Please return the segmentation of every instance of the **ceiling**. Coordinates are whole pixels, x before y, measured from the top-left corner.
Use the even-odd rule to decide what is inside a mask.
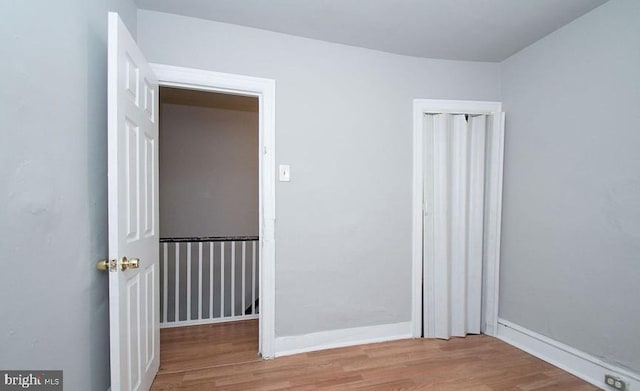
[[[159,99],[161,104],[171,104],[193,106],[230,110],[252,112],[258,112],[258,99],[254,97],[227,94],[208,91],[203,91],[166,87],[161,87]]]
[[[195,17],[267,30],[405,55],[421,57],[462,60],[499,62],[608,0],[247,0],[135,0],[140,8]]]

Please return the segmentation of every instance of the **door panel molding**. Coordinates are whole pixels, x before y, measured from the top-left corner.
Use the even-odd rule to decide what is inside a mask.
[[[109,269],[109,301],[111,390],[116,391],[143,390],[149,389],[159,367],[159,333],[158,304],[159,284],[157,270],[159,255],[157,232],[158,215],[157,146],[158,127],[157,118],[157,82],[144,56],[117,13],[108,13],[108,28],[108,192],[109,258],[113,264]],[[125,257],[138,259],[134,267],[123,268]]]

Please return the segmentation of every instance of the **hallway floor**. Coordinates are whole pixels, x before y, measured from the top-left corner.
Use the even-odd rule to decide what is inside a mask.
[[[258,320],[185,327],[161,330],[161,369],[153,384],[152,390],[289,390],[326,390],[349,389],[378,390],[471,390],[480,391],[503,390],[597,390],[599,389],[549,364],[494,338],[485,336],[473,336],[446,341],[438,340],[410,339],[306,353],[269,360],[260,360],[256,354],[258,342]]]

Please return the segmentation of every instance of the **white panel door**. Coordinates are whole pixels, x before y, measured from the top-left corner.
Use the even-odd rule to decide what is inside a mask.
[[[109,257],[111,264],[109,275],[110,345],[111,391],[148,390],[159,368],[159,299],[158,190],[158,84],[143,55],[117,14],[109,12],[108,27],[108,158],[109,238]]]

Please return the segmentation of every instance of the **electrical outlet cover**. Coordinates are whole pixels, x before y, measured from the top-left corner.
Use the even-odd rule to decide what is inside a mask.
[[[608,374],[606,374],[604,379],[606,384],[614,389],[621,391],[628,391],[628,387],[626,382],[620,378],[616,376]]]

